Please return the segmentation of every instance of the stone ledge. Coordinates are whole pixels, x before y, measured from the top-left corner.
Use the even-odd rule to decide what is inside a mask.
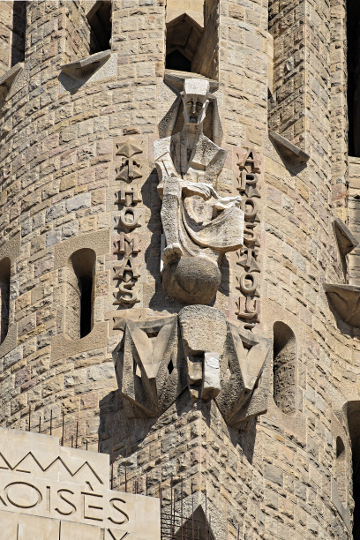
[[[69,63],[61,66],[62,72],[76,80],[80,81],[85,78],[91,75],[109,59],[111,55],[111,50],[106,50],[89,56],[80,60]]]
[[[69,91],[75,91],[83,85],[89,82],[93,82],[110,77],[116,77],[117,61],[117,54],[112,54],[110,50],[107,50],[68,64],[62,66],[59,77],[60,89],[59,88],[60,94]]]
[[[337,217],[333,222],[333,227],[335,236],[338,246],[340,254],[343,258],[357,247],[359,243],[357,239],[353,235],[343,222]]]
[[[305,164],[311,157],[303,151],[298,147],[282,136],[271,130],[269,132],[269,136],[272,141],[276,146],[279,152],[284,159],[294,166],[299,166]]]
[[[55,361],[63,358],[67,358],[86,351],[103,348],[107,347],[108,323],[106,322],[99,322],[94,324],[93,328],[89,334],[82,339],[74,340],[69,337],[65,334],[59,334],[52,337],[51,344],[51,361]]]
[[[323,286],[329,302],[341,320],[347,324],[356,328],[360,328],[360,287],[349,285],[329,284],[324,282]]]
[[[0,79],[0,108],[4,105],[12,85],[19,76],[24,67],[24,63],[18,63],[5,73]]]

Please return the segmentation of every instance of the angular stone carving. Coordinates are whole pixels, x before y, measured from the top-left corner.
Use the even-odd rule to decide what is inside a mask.
[[[24,67],[24,63],[18,63],[15,65],[3,75],[0,78],[0,108],[3,106],[7,98],[12,87],[16,81],[19,77]]]
[[[357,247],[359,243],[358,241],[342,221],[337,217],[333,222],[333,227],[335,236],[338,246],[341,257],[343,258]]]
[[[274,143],[278,149],[280,153],[289,164],[289,165],[296,166],[304,165],[311,157],[303,151],[298,147],[282,136],[275,132],[270,130],[269,135],[271,139]]]
[[[355,328],[360,328],[360,287],[352,283],[352,278],[348,279],[347,255],[353,251],[358,246],[358,241],[340,219],[333,220],[333,228],[340,255],[344,276],[345,284],[338,284],[322,283],[329,302],[333,309],[341,320],[347,324]]]
[[[127,417],[158,417],[172,404],[184,389],[188,388],[193,401],[201,400],[205,402],[215,399],[218,407],[228,425],[237,428],[243,426],[249,418],[266,412],[268,395],[270,388],[270,340],[256,336],[229,323],[222,312],[209,306],[198,305],[184,307],[177,316],[145,322],[120,319],[114,328],[123,330],[124,334],[114,353],[114,359],[119,387],[127,406]]]
[[[228,425],[238,429],[248,418],[266,413],[270,384],[271,354],[271,340],[255,336],[249,331],[243,330],[228,322],[228,330],[224,353],[222,358],[221,375],[221,391],[216,400],[219,409]]]
[[[162,257],[164,262],[163,285],[167,293],[178,301],[187,304],[208,304],[213,300],[220,284],[221,278],[218,266],[225,252],[236,250],[243,245],[244,213],[240,207],[241,197],[220,197],[214,187],[225,161],[226,152],[203,134],[203,125],[209,103],[214,97],[210,90],[210,82],[205,79],[190,78],[185,80],[182,95],[184,110],[184,127],[182,131],[172,136],[154,142],[155,161],[160,181],[158,188],[162,201],[161,216],[166,242]]]
[[[76,80],[81,80],[87,77],[92,74],[98,69],[110,58],[111,54],[111,50],[105,50],[82,59],[61,66],[62,72]]]
[[[223,353],[227,330],[225,315],[220,311],[212,307],[200,305],[186,306],[179,314],[179,319],[185,356],[187,361],[189,390],[192,398],[195,401],[201,397],[205,402],[216,397],[220,391],[220,358]]]
[[[179,341],[179,333],[177,316],[144,322],[136,321],[123,321],[114,328],[123,329],[124,333],[120,342],[114,352],[114,360],[119,388],[127,406],[127,414],[129,418],[158,417],[175,401],[177,397],[187,385],[185,364]]]
[[[347,324],[356,328],[360,328],[360,287],[349,285],[332,284],[324,283],[323,286],[329,302],[341,320]]]

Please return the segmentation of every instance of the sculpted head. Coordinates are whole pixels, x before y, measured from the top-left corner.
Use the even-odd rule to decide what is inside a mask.
[[[205,79],[199,79],[191,78],[185,80],[184,85],[183,97],[184,109],[184,115],[185,125],[190,127],[195,125],[202,126],[205,118],[210,97],[210,87],[209,82]]]

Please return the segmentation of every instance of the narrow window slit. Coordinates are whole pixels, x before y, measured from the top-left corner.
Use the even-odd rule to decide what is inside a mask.
[[[27,1],[21,1],[17,0],[13,2],[13,17],[12,26],[13,30],[12,34],[11,55],[11,67],[20,62],[24,62],[25,58],[25,50],[26,28],[26,17]]]
[[[72,271],[69,277],[68,287],[68,297],[66,300],[66,307],[68,315],[68,334],[75,339],[83,338],[91,332],[93,324],[93,297],[95,266],[96,256],[94,251],[90,249],[82,249],[74,252],[70,259],[71,267]]]
[[[110,49],[111,45],[110,43],[112,35],[112,23],[111,19],[112,7],[111,1],[97,1],[87,16],[88,21],[91,28],[90,39],[90,54],[92,54]]]
[[[4,341],[7,335],[9,327],[10,300],[10,278],[11,262],[9,258],[5,258],[0,261],[0,308],[1,312],[0,323],[0,345]]]

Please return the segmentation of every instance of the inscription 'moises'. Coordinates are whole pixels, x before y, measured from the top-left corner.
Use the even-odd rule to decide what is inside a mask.
[[[40,479],[35,484],[24,480],[9,481],[2,485],[0,491],[0,510],[14,512],[32,513],[35,511],[38,516],[49,517],[76,520],[80,519],[85,522],[116,526],[125,526],[130,520],[130,513],[127,509],[127,504],[121,493],[117,496],[110,491],[97,492],[84,489],[80,486],[64,484],[60,488],[59,483],[55,485],[51,482]]]

